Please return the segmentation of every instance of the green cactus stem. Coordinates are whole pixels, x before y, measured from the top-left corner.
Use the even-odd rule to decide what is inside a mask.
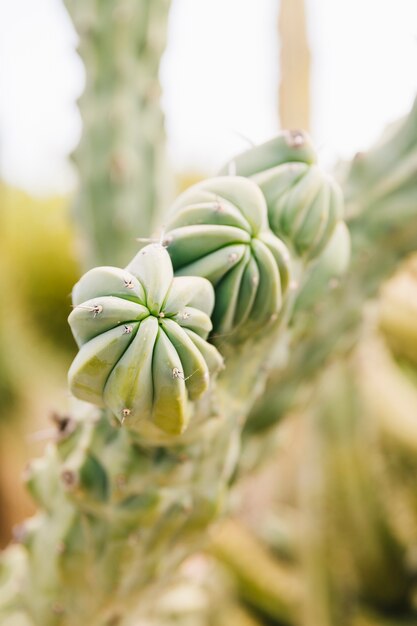
[[[290,281],[290,254],[281,240],[273,235],[268,226],[266,204],[263,196],[256,184],[242,177],[218,177],[193,186],[179,196],[171,209],[166,225],[165,238],[176,275],[182,276],[193,275],[202,276],[211,281],[215,288],[216,300],[213,316],[214,333],[223,335],[246,326],[251,331],[259,328],[276,318],[281,309]]]
[[[210,318],[214,305],[214,291],[209,281],[199,277],[173,277],[172,263],[167,251],[159,244],[150,244],[141,250],[124,270],[111,267],[94,268],[84,275],[73,290],[73,310],[68,320],[80,350],[69,370],[69,388],[78,398],[97,405],[108,407],[122,424],[139,432],[148,437],[157,437],[160,431],[171,434],[181,434],[187,427],[191,413],[190,401],[198,400],[208,389],[210,377],[222,367],[222,359],[216,348],[205,341],[212,327]]]
[[[171,200],[173,185],[165,155],[164,117],[160,107],[159,63],[166,42],[166,30],[170,4],[169,0],[120,0],[116,3],[111,0],[65,0],[80,38],[79,51],[86,68],[86,88],[79,102],[84,127],[81,142],[74,155],[80,178],[80,190],[74,206],[74,211],[83,245],[82,251],[86,267],[112,263],[123,267],[137,250],[136,238],[150,236],[162,211]]]

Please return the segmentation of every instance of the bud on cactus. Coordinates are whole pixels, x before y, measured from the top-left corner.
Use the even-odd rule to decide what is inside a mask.
[[[280,133],[272,139],[262,144],[256,146],[236,156],[225,165],[219,173],[223,175],[237,175],[246,177],[250,177],[258,173],[288,162],[300,162],[310,164],[316,163],[316,154],[309,136],[304,131],[298,130],[288,130]]]
[[[69,317],[69,323],[80,350],[69,370],[69,382],[71,390],[78,398],[110,409],[122,423],[143,433],[151,431],[150,422],[169,434],[180,434],[185,430],[189,417],[188,402],[197,399],[208,389],[210,373],[214,373],[222,366],[222,359],[215,347],[205,341],[212,327],[210,318],[214,305],[214,291],[209,281],[199,277],[186,277],[174,278],[170,257],[162,245],[152,244],[142,249],[124,270],[113,267],[98,267],[87,272],[75,286],[73,292],[74,309]]]
[[[337,223],[343,216],[343,202],[341,190],[332,178],[315,165],[316,155],[309,136],[301,131],[285,131],[266,143],[256,146],[236,157],[223,167],[220,173],[236,174],[251,178],[259,185],[266,199],[270,226],[275,235],[287,241],[299,255],[314,258],[322,251],[330,239]]]
[[[167,224],[166,241],[176,275],[185,276],[201,276],[209,279],[215,288],[216,302],[212,319],[216,333],[228,333],[244,325],[251,330],[264,325],[280,311],[282,300],[289,283],[289,253],[284,243],[271,232],[268,226],[266,204],[262,193],[255,183],[242,177],[220,177],[194,185],[179,197],[173,207]]]
[[[268,215],[271,228],[276,235],[285,239],[291,244],[299,255],[304,255],[308,258],[314,258],[323,250],[329,241],[337,224],[343,218],[343,198],[341,190],[337,183],[326,173],[317,166],[300,163],[286,163],[253,176],[253,180],[258,184],[265,196],[268,207]]]

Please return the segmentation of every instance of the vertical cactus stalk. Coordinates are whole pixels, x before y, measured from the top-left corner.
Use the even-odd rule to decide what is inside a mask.
[[[113,263],[124,265],[137,249],[135,238],[149,236],[155,226],[161,211],[171,199],[171,183],[165,155],[164,119],[160,106],[159,64],[165,46],[167,22],[170,4],[169,0],[121,0],[116,3],[109,0],[67,0],[67,5],[80,38],[79,51],[86,68],[86,86],[79,103],[84,127],[81,141],[74,155],[80,177],[80,189],[74,209],[81,236],[84,240],[82,252],[87,266]]]

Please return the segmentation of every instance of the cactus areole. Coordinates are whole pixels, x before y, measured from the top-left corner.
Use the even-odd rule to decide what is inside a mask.
[[[181,434],[187,426],[190,414],[189,401],[197,400],[208,388],[210,376],[218,371],[222,365],[222,359],[216,348],[205,341],[212,327],[210,318],[214,305],[214,291],[209,281],[200,277],[174,277],[171,260],[167,251],[160,244],[151,244],[142,249],[125,269],[110,267],[98,267],[87,272],[75,286],[73,292],[73,310],[69,317],[69,323],[80,350],[69,370],[69,384],[74,395],[81,399],[110,409],[121,423],[144,434],[156,427],[169,434]]]

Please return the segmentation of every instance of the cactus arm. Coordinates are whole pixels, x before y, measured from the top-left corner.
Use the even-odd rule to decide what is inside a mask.
[[[79,52],[86,67],[86,88],[80,99],[80,109],[84,127],[81,141],[74,156],[80,176],[80,190],[74,206],[74,214],[83,238],[83,254],[86,267],[113,262],[123,266],[136,250],[136,238],[150,236],[162,211],[171,199],[172,183],[165,155],[164,118],[159,104],[160,92],[158,73],[160,60],[165,44],[167,23],[170,4],[169,0],[123,0],[117,3],[107,0],[97,3],[92,0],[67,0],[67,6],[80,38]]]
[[[389,275],[397,263],[415,249],[417,238],[417,221],[415,205],[416,181],[414,174],[399,184],[392,184],[386,197],[376,202],[368,201],[367,190],[371,185],[365,175],[359,179],[355,160],[340,181],[347,196],[347,223],[351,238],[351,265],[345,276],[336,280],[336,287],[323,294],[320,303],[313,304],[305,298],[306,309],[302,312],[302,299],[297,306],[297,321],[290,344],[290,358],[284,370],[276,370],[266,388],[266,393],[255,405],[247,423],[247,432],[261,430],[279,420],[293,404],[298,390],[319,371],[330,354],[339,351],[348,351],[360,335],[362,318],[361,310],[363,301],[374,296],[381,284]],[[402,169],[401,160],[404,150],[410,159],[414,153],[413,142],[405,130],[412,129],[416,140],[416,124],[417,108],[415,104],[409,115],[398,125],[387,143],[383,143],[360,156],[364,171],[381,174],[382,179],[390,174],[389,164],[394,162],[393,168]],[[384,162],[386,154],[386,170],[381,169]],[[394,148],[398,151],[395,159],[392,153]],[[327,314],[319,315],[324,309]],[[309,273],[304,276],[309,281]]]
[[[202,544],[208,524],[217,517],[237,462],[240,434],[247,411],[255,396],[262,391],[269,365],[270,346],[284,336],[289,314],[275,321],[269,330],[260,329],[243,343],[225,346],[227,367],[211,391],[195,402],[192,419],[182,435],[163,424],[164,430],[156,434],[156,425],[145,421],[138,431],[127,414],[123,425],[118,425],[111,409],[79,408],[57,435],[57,440],[49,445],[43,458],[33,462],[26,472],[27,485],[39,508],[38,514],[23,524],[19,531],[19,565],[10,576],[11,580],[19,578],[19,585],[0,589],[0,615],[5,622],[14,612],[23,616],[31,626],[73,626],[74,622],[101,626],[116,623],[121,624],[135,613],[158,582],[169,576],[183,559]],[[144,289],[136,289],[153,314],[136,323],[141,325],[160,313],[165,305],[202,302],[207,311],[212,308],[211,286],[202,277],[194,295],[185,298],[182,277],[179,289],[171,289],[168,282],[178,280],[170,275],[170,281],[158,280],[159,261],[154,277],[149,266],[137,260],[128,266]],[[105,269],[111,289],[103,288],[103,271],[96,272],[97,289],[88,272],[85,287],[82,279],[75,290],[76,302],[94,292],[96,299],[110,297],[113,287],[129,308],[133,303],[126,294],[126,275]],[[90,339],[92,332],[79,330],[99,323],[104,309],[87,311],[87,318],[71,314],[73,326],[82,344],[80,354],[95,341],[113,331],[106,330]],[[216,349],[207,343],[200,355],[210,354],[207,363],[219,364]],[[206,344],[202,330],[195,347]],[[6,551],[1,566],[5,568],[11,552]],[[190,340],[196,334],[184,327],[184,332]],[[147,258],[149,246],[138,253]],[[177,341],[183,337],[180,331],[172,340]],[[176,424],[179,417],[173,404]],[[148,287],[152,296],[148,304]],[[162,376],[159,369],[153,376]],[[171,372],[168,383],[174,382]],[[119,395],[124,390],[117,385]]]

